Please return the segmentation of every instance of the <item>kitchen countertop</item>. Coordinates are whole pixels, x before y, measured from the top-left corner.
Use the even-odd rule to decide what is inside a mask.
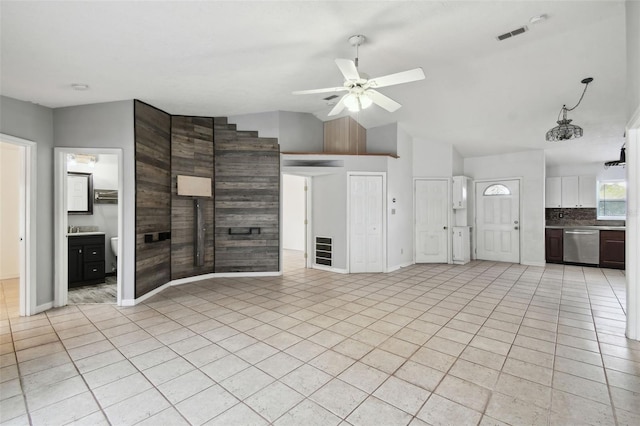
[[[616,230],[623,231],[627,228],[624,226],[608,226],[586,225],[557,225],[555,226],[546,226],[547,229],[582,229],[605,230]]]
[[[83,232],[67,233],[67,236],[80,236],[99,235],[105,235],[105,232],[101,232],[95,231],[93,232]]]

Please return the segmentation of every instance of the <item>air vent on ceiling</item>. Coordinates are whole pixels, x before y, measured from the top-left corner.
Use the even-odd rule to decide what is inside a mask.
[[[339,97],[338,95],[331,95],[325,98],[323,98],[323,100],[328,101],[335,99]]]
[[[496,37],[499,41],[502,41],[509,38],[522,34],[528,30],[529,29],[525,26],[524,26],[503,34]]]

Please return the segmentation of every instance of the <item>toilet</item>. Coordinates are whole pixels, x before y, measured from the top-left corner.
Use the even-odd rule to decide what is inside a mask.
[[[112,237],[110,240],[112,253],[117,257],[118,255],[118,237]]]

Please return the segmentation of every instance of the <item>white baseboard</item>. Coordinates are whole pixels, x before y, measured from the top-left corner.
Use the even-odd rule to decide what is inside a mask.
[[[31,314],[34,315],[45,311],[53,308],[53,302],[49,302],[39,305],[37,305],[34,310]]]
[[[174,286],[203,280],[207,279],[218,278],[262,277],[267,277],[280,276],[283,274],[282,271],[276,271],[272,272],[240,272],[218,273],[213,273],[194,276],[170,281],[170,285]]]
[[[387,273],[393,272],[398,270],[402,268],[410,266],[414,264],[414,262],[410,261],[411,262],[406,262],[392,267],[387,269]]]
[[[14,274],[16,275],[0,276],[0,280],[6,280],[15,279],[19,279],[19,274]]]
[[[520,264],[527,266],[541,267],[545,267],[546,266],[546,262],[537,262],[521,261]]]
[[[276,271],[274,272],[244,272],[222,273],[213,273],[194,276],[170,281],[138,298],[134,299],[122,299],[120,305],[126,307],[134,306],[144,301],[165,289],[171,287],[204,280],[209,279],[216,278],[265,277],[281,276],[283,271]]]
[[[312,269],[316,269],[331,272],[343,274],[348,274],[348,272],[346,269],[330,267],[323,265],[316,264],[312,264]]]

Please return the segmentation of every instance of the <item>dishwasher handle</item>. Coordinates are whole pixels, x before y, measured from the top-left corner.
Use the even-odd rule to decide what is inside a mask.
[[[567,234],[590,235],[594,235],[599,233],[599,230],[566,230],[564,232]]]

